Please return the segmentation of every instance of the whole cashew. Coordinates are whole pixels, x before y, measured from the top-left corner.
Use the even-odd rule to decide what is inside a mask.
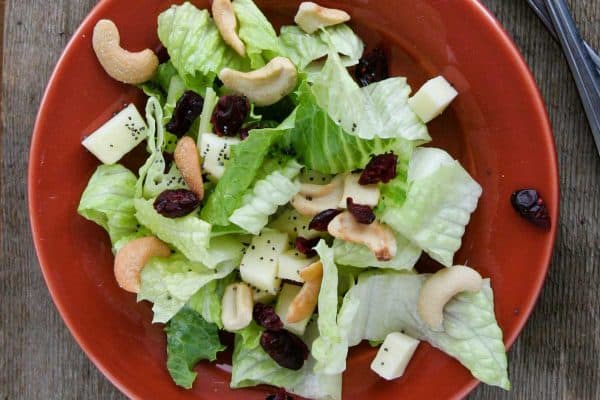
[[[119,249],[115,257],[114,264],[114,273],[116,280],[120,287],[127,291],[134,293],[138,293],[140,289],[140,272],[151,257],[166,257],[171,254],[171,250],[166,244],[155,237],[150,236],[135,239],[127,243]]]
[[[95,26],[92,39],[93,47],[99,61],[109,76],[121,82],[131,84],[139,84],[147,81],[152,78],[158,66],[159,62],[158,58],[152,50],[148,49],[138,52],[130,52],[120,47],[120,37],[118,29],[112,21],[104,19],[99,21]]]
[[[250,324],[252,320],[254,303],[252,291],[248,285],[244,283],[236,283],[226,286],[222,300],[222,314],[221,319],[225,330],[230,331],[236,331],[244,328]]]
[[[342,198],[344,187],[344,175],[337,175],[330,183],[325,185],[307,184],[301,184],[299,193],[294,196],[290,203],[300,214],[307,216],[314,216],[323,211],[329,209],[336,209]]]
[[[231,89],[244,95],[259,106],[267,106],[275,103],[293,91],[297,82],[297,72],[295,66],[288,58],[282,57],[275,57],[266,65],[259,69],[246,73],[227,68],[222,69],[219,74],[219,78],[227,88]]]
[[[245,58],[246,54],[245,46],[239,37],[236,31],[237,25],[237,20],[232,5],[231,0],[213,0],[212,7],[212,12],[215,23],[224,41],[236,51],[241,56]]]
[[[443,311],[445,306],[451,298],[461,292],[467,291],[472,292],[476,292],[480,290],[483,282],[481,275],[476,271],[466,266],[457,265],[452,267],[443,269],[430,276],[424,283],[420,291],[417,306],[417,310],[420,317],[432,330],[439,331],[443,331]]]
[[[202,176],[202,171],[197,147],[195,142],[190,136],[184,136],[178,142],[174,154],[174,160],[177,167],[181,173],[188,187],[198,196],[199,200],[202,200],[204,196],[204,188]]]
[[[363,244],[370,248],[377,259],[381,261],[389,261],[396,255],[397,249],[397,244],[396,239],[391,229],[385,225],[375,221],[368,225],[359,223],[350,212],[346,211],[336,216],[328,225],[328,230],[329,234],[337,238],[351,242]]]
[[[350,20],[350,15],[344,11],[336,9],[326,8],[312,2],[303,2],[300,5],[294,20],[299,27],[307,33],[311,34],[321,28],[339,24]]]
[[[288,323],[295,323],[301,321],[313,313],[317,305],[323,274],[323,266],[321,261],[317,261],[300,271],[300,275],[305,281],[301,289],[293,300],[289,307],[286,319]]]

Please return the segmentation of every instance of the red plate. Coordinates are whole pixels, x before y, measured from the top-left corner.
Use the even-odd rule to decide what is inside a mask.
[[[458,158],[485,190],[470,224],[456,262],[475,266],[484,276],[491,277],[496,299],[495,311],[507,345],[512,344],[528,317],[541,289],[553,247],[558,210],[558,181],[556,156],[551,130],[540,94],[519,52],[495,19],[476,0],[322,1],[326,6],[343,8],[352,14],[352,25],[370,46],[383,45],[391,52],[391,74],[408,76],[412,88],[418,88],[427,78],[442,74],[456,86],[460,95],[445,114],[430,124],[434,146],[441,146]],[[91,47],[91,32],[98,18],[112,18],[119,26],[125,47],[134,50],[157,46],[156,17],[173,2],[166,0],[105,0],[96,7],[75,34],[55,70],[42,103],[34,133],[29,168],[29,202],[33,234],[42,269],[52,297],[71,332],[92,361],[122,391],[132,398],[205,399],[263,399],[269,388],[230,391],[228,368],[203,363],[196,368],[200,375],[191,391],[181,390],[172,383],[165,366],[165,338],[160,325],[152,325],[149,303],[136,303],[135,296],[117,288],[112,272],[112,257],[108,237],[102,229],[78,216],[76,210],[82,190],[99,162],[80,145],[82,138],[99,126],[126,102],[144,103],[137,89],[110,80],[97,61]],[[478,383],[459,363],[427,345],[421,345],[403,378],[387,384],[368,369],[375,350],[365,347],[351,350],[343,387],[344,399],[428,399],[457,398],[466,395]],[[546,199],[554,225],[550,233],[537,229],[516,215],[508,200],[513,189],[534,186]],[[291,23],[298,1],[265,0],[258,3],[268,16],[278,23]],[[207,7],[206,1],[197,4]]]

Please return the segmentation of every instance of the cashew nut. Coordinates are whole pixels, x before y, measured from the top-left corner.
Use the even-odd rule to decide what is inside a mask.
[[[135,239],[127,243],[119,249],[115,257],[114,264],[114,273],[116,280],[120,287],[127,291],[134,293],[138,293],[140,289],[140,272],[151,257],[166,257],[171,254],[171,250],[166,244],[155,237],[150,236]]]
[[[236,31],[237,25],[237,20],[232,5],[231,0],[213,0],[212,7],[212,12],[215,23],[224,41],[236,51],[240,56],[245,57],[246,55],[245,46],[239,37]]]
[[[277,102],[293,91],[296,86],[297,80],[297,72],[295,66],[288,58],[282,57],[275,57],[266,65],[259,69],[246,73],[227,68],[222,69],[219,74],[219,78],[227,88],[240,93],[246,96],[258,106],[267,106]]]
[[[359,223],[350,212],[345,211],[335,217],[328,225],[328,233],[335,237],[347,241],[366,245],[373,253],[378,260],[383,261],[389,261],[396,255],[397,249],[397,244],[396,239],[391,229],[385,225],[375,221],[369,225]]]
[[[248,285],[244,283],[235,283],[229,285],[225,290],[222,300],[222,310],[221,317],[224,329],[230,331],[236,331],[244,328],[249,325],[253,318],[253,312],[254,302],[252,294],[252,291]]]
[[[346,22],[350,20],[350,15],[344,11],[336,9],[326,8],[312,2],[303,2],[300,5],[294,20],[299,27],[307,33],[311,34],[321,28]]]
[[[148,49],[138,52],[130,52],[120,47],[120,35],[117,26],[110,20],[103,19],[98,22],[94,29],[92,42],[94,50],[100,63],[108,74],[111,77],[121,82],[131,84],[139,84],[147,81],[151,79],[157,69],[159,62],[158,58],[152,50]]]
[[[300,214],[307,216],[314,216],[323,211],[329,209],[337,209],[342,197],[344,189],[344,175],[337,175],[328,185],[305,184],[301,184],[299,192],[292,199],[290,203]]]
[[[321,261],[317,261],[300,271],[300,275],[305,281],[301,289],[293,300],[289,307],[286,319],[288,323],[295,323],[303,320],[313,313],[317,305],[323,274],[323,266]]]
[[[463,291],[476,292],[480,290],[483,282],[482,278],[478,272],[466,266],[457,265],[452,267],[443,269],[430,276],[424,283],[420,291],[417,306],[417,310],[420,317],[432,330],[439,331],[443,331],[443,311],[445,306],[451,298]]]
[[[188,187],[198,196],[199,200],[202,200],[204,196],[204,188],[198,150],[195,142],[191,137],[185,136],[178,141],[174,154],[174,160],[177,167],[181,173]]]

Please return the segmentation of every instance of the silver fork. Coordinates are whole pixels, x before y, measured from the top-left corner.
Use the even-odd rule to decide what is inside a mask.
[[[594,62],[596,54],[590,55],[589,49],[593,51],[582,39],[565,0],[527,0],[530,5],[542,15],[543,10],[547,11],[547,27],[552,27],[561,45],[578,89],[583,106],[586,113],[598,153],[600,154],[600,72]]]

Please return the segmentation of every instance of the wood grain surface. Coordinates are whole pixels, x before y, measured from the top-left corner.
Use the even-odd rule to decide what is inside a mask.
[[[96,2],[92,0],[0,0],[4,16],[2,20],[3,44],[1,116],[0,233],[0,399],[120,399],[124,396],[105,379],[77,345],[57,313],[44,283],[31,240],[26,202],[26,177],[28,149],[36,111],[51,71],[71,35]],[[559,159],[562,196],[560,228],[549,276],[533,315],[509,354],[513,391],[507,392],[481,385],[468,397],[477,399],[600,399],[600,301],[598,287],[600,280],[600,164],[572,78],[559,48],[528,8],[524,0],[483,0],[515,40],[530,66],[544,97],[554,128]],[[571,0],[570,4],[584,36],[595,48],[600,48],[600,0]]]

